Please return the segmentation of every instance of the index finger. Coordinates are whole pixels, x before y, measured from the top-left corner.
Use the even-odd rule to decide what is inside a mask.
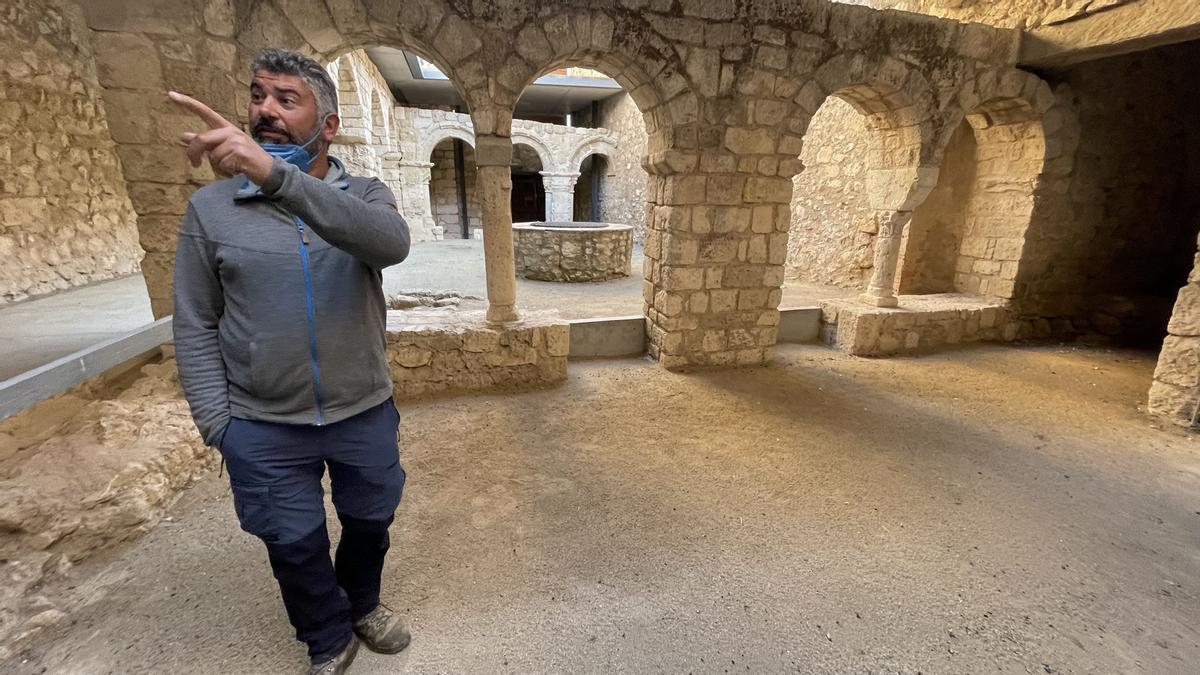
[[[232,123],[200,101],[185,95],[172,91],[167,93],[172,101],[197,115],[211,129],[218,129],[223,127],[232,126]]]

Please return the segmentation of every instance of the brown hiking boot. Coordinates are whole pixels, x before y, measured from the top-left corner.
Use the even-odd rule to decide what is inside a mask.
[[[384,605],[381,604],[353,625],[354,632],[371,651],[383,654],[394,654],[400,652],[409,645],[411,637],[400,617]]]
[[[356,637],[352,635],[348,644],[341,652],[331,659],[318,663],[312,663],[309,668],[308,675],[342,675],[346,673],[356,656],[360,643]]]

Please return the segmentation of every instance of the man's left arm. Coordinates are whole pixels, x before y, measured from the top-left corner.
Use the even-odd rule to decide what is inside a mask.
[[[374,269],[381,269],[402,262],[410,251],[410,234],[408,224],[398,212],[392,191],[378,179],[372,179],[361,199],[301,171],[293,165],[276,158],[272,167],[261,187],[263,194],[288,212],[296,216],[321,237],[333,245],[353,255]]]

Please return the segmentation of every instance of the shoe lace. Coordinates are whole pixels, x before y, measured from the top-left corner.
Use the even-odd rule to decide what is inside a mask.
[[[378,607],[366,616],[363,620],[364,628],[368,631],[374,633],[386,629],[393,616],[393,611],[381,603]]]

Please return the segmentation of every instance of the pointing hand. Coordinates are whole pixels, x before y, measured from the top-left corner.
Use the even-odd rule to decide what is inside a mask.
[[[251,181],[259,185],[264,182],[272,166],[273,159],[249,135],[203,103],[188,96],[172,91],[167,94],[172,101],[198,116],[207,126],[209,130],[199,133],[188,132],[181,135],[181,144],[187,147],[186,152],[193,167],[198,167],[206,154],[214,173],[223,177],[244,174]]]

